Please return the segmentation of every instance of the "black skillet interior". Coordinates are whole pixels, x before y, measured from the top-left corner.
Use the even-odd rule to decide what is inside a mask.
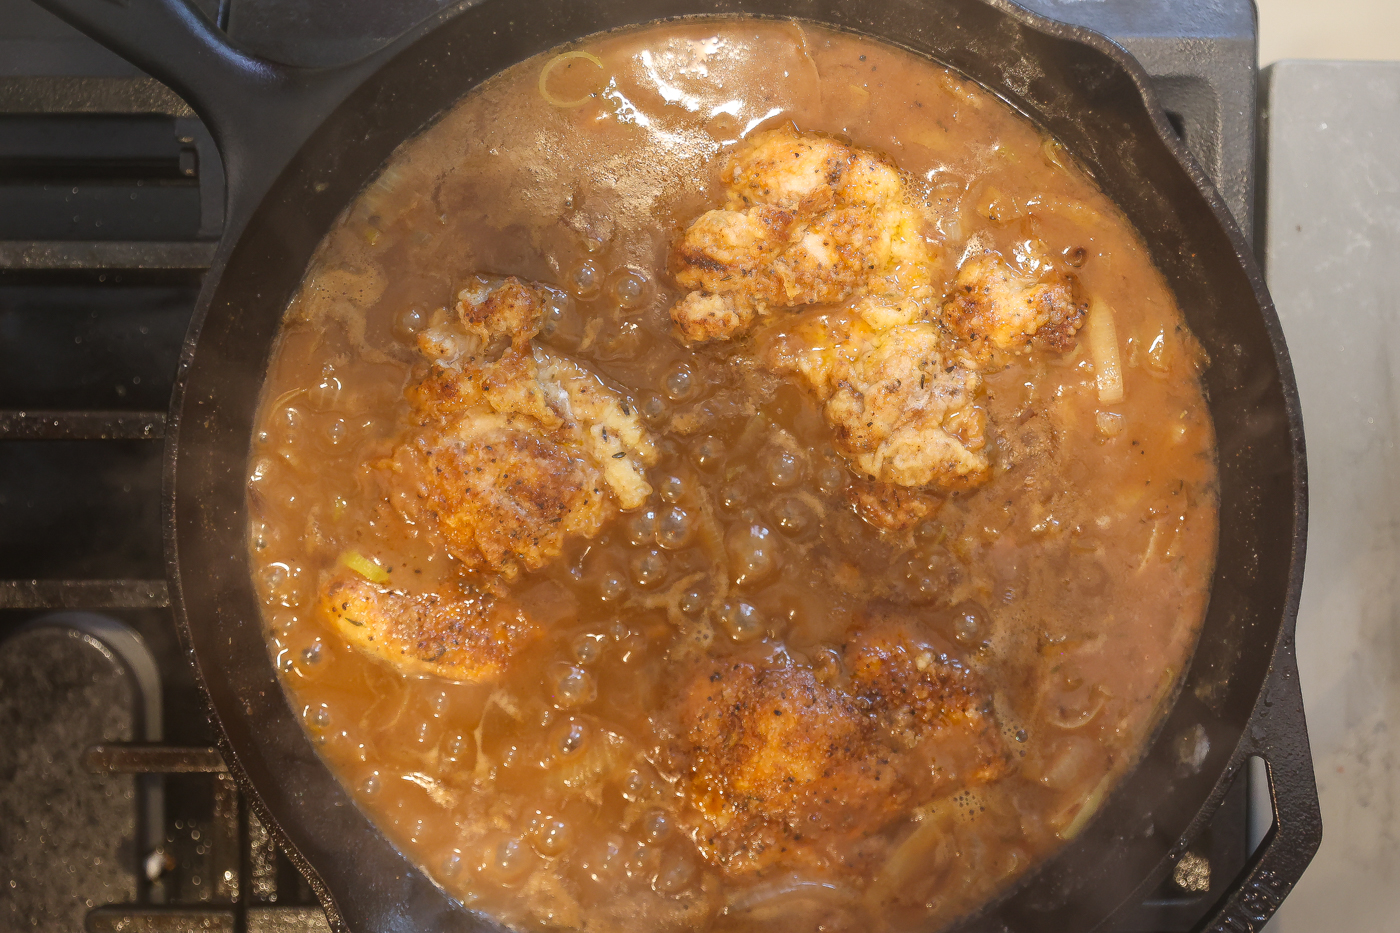
[[[1271,762],[1277,816],[1275,830],[1238,886],[1218,907],[1217,921],[1268,915],[1312,856],[1320,830],[1290,652],[1306,518],[1301,434],[1295,387],[1273,310],[1257,271],[1223,207],[1150,99],[1142,72],[1125,52],[1093,33],[1040,19],[1003,0],[539,0],[526,8],[511,0],[481,0],[448,11],[379,55],[334,74],[301,73],[237,56],[179,0],[127,0],[152,27],[149,39],[122,22],[123,7],[98,0],[41,0],[183,91],[212,123],[231,173],[230,231],[205,287],[173,408],[167,479],[170,571],[177,610],[236,773],[291,850],[319,876],[335,922],[357,930],[487,929],[489,921],[463,910],[413,867],[359,811],[315,752],[279,684],[266,647],[246,555],[245,469],[261,383],[285,305],[331,222],[397,146],[480,82],[521,59],[585,35],[671,16],[738,13],[800,17],[890,41],[955,67],[1007,99],[1066,145],[1135,223],[1212,361],[1205,378],[1219,442],[1222,528],[1213,595],[1197,652],[1177,700],[1143,760],[1082,834],[1005,897],[961,925],[968,930],[1090,930],[1151,889],[1205,822],[1247,754],[1259,753]],[[1203,736],[1209,750],[1199,767],[1184,766],[1176,749]],[[189,44],[176,52],[151,45],[165,40]]]

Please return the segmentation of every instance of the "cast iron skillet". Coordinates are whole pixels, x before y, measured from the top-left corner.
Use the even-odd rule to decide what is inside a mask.
[[[187,338],[169,423],[166,478],[168,572],[176,615],[204,683],[229,765],[263,817],[314,882],[336,928],[362,931],[484,930],[493,924],[461,908],[408,862],[355,806],[316,753],[277,681],[249,574],[244,480],[259,392],[284,307],[334,218],[396,147],[482,80],[526,57],[588,34],[669,16],[724,13],[795,16],[882,38],[951,65],[1004,97],[1061,140],[1090,170],[1138,228],[1212,362],[1204,375],[1219,442],[1221,504],[1219,559],[1201,641],[1179,696],[1143,760],[1082,834],[1009,893],[960,926],[976,931],[1083,931],[1106,927],[1148,894],[1202,829],[1246,759],[1255,754],[1267,760],[1276,821],[1257,854],[1205,922],[1210,929],[1254,930],[1272,913],[1314,854],[1322,832],[1292,648],[1306,524],[1305,457],[1296,388],[1275,313],[1250,253],[1216,193],[1166,122],[1132,56],[1099,34],[1039,18],[1004,0],[479,0],[448,9],[374,55],[345,67],[310,71],[262,61],[237,50],[184,0],[39,0],[182,94],[206,121],[220,146],[228,181],[227,223]]]

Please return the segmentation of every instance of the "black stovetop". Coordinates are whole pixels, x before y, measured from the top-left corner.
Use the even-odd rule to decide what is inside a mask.
[[[161,439],[182,339],[221,225],[223,186],[218,154],[202,124],[175,95],[25,0],[0,0],[0,931],[300,931],[326,928],[308,886],[269,838],[223,769],[168,607],[160,538]],[[1251,0],[1022,0],[1027,7],[1107,31],[1143,60],[1170,116],[1247,230],[1252,222],[1255,107],[1255,31]],[[317,64],[354,58],[439,8],[440,0],[198,0],[205,12],[253,50],[286,61]],[[1246,784],[1242,778],[1208,831],[1122,933],[1189,930],[1245,862]]]

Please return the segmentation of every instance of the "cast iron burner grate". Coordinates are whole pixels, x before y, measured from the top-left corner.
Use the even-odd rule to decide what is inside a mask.
[[[160,535],[161,443],[183,335],[222,226],[223,177],[208,131],[181,100],[149,77],[92,73],[91,63],[122,64],[20,0],[0,0],[0,834],[0,929],[241,933],[323,931],[328,925],[309,887],[243,799],[219,755],[169,609]],[[1106,31],[1139,56],[1153,76],[1164,107],[1247,231],[1252,223],[1256,70],[1254,19],[1249,0],[1182,8],[1168,0],[1022,0],[1039,11]],[[387,16],[381,4],[350,0],[366,14],[359,22],[342,3],[296,9],[268,0],[208,0],[209,12],[247,45],[311,63],[361,54],[376,41],[362,26],[388,37],[435,9],[439,0],[418,0]],[[1238,779],[1209,828],[1121,933],[1167,933],[1192,929],[1242,867],[1248,854],[1246,781]]]

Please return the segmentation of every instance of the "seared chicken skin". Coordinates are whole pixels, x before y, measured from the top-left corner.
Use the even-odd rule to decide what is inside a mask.
[[[735,874],[755,870],[777,863],[819,866],[841,856],[832,849],[854,853],[854,844],[861,835],[872,835],[907,808],[908,788],[901,785],[892,762],[893,750],[879,743],[869,718],[856,708],[851,697],[818,681],[811,669],[786,662],[769,667],[720,659],[703,666],[680,698],[681,735],[677,755],[686,775],[691,803],[699,819],[693,834],[707,860]]]
[[[895,619],[884,619],[862,631],[846,645],[843,659],[849,674],[849,692],[865,700],[882,733],[897,746],[908,750],[917,772],[929,781],[928,792],[937,793],[956,787],[970,787],[996,780],[1008,771],[1009,761],[1003,737],[982,678],[965,665],[948,647],[910,623]]]
[[[878,528],[902,529],[936,511],[939,493],[975,487],[991,477],[986,415],[978,403],[983,374],[1005,365],[1013,354],[1039,349],[1060,353],[1071,346],[1085,314],[1069,280],[1037,257],[1023,257],[1030,270],[1013,268],[992,250],[964,261],[949,295],[941,299],[934,284],[942,256],[899,171],[884,158],[824,137],[780,128],[757,136],[731,155],[720,173],[727,194],[724,208],[703,214],[682,234],[673,259],[677,284],[690,291],[670,311],[680,338],[691,343],[741,336],[774,310],[817,304],[842,307],[807,314],[770,345],[764,360],[769,369],[798,377],[822,403],[838,448],[867,479],[851,495],[859,513]]]
[[[407,673],[430,674],[458,681],[484,681],[501,674],[510,658],[541,633],[506,595],[502,586],[482,581],[480,586],[464,583],[441,592],[413,594],[373,582],[347,568],[334,574],[321,589],[319,611],[352,645],[388,660]]]
[[[479,279],[460,293],[456,308],[418,336],[418,348],[426,359],[406,393],[417,423],[390,456],[370,464],[369,471],[406,520],[435,532],[446,551],[471,572],[470,581],[440,592],[415,592],[372,581],[347,570],[332,575],[321,588],[320,613],[353,644],[406,670],[464,680],[490,679],[538,632],[507,597],[500,579],[540,567],[559,554],[569,537],[592,537],[614,512],[640,506],[651,492],[643,471],[656,457],[652,441],[631,403],[582,365],[532,345],[549,296],[542,288],[510,279],[494,284]]]
[[[995,253],[986,252],[967,259],[959,269],[953,290],[941,307],[941,323],[953,336],[962,354],[984,371],[1003,367],[1012,355],[1039,349],[1060,353],[1072,348],[1088,307],[1076,299],[1071,283],[1053,273],[1043,277],[1013,269]],[[1029,262],[1042,268],[1047,265],[1034,257]]]
[[[677,284],[692,292],[672,307],[671,316],[682,338],[690,342],[733,338],[747,332],[760,317],[775,309],[840,302],[867,290],[887,291],[899,280],[926,281],[932,257],[924,240],[922,216],[906,202],[904,184],[897,170],[883,158],[827,138],[780,128],[756,136],[730,157],[721,173],[728,194],[724,208],[703,214],[685,231],[673,254]]]
[[[909,809],[955,789],[995,781],[1007,771],[1009,760],[984,682],[956,658],[920,636],[913,626],[882,622],[851,640],[842,653],[846,675],[818,677],[812,669],[786,658],[764,663],[721,658],[702,665],[677,697],[678,737],[673,754],[693,806],[693,835],[707,859],[730,873],[751,872],[775,865],[804,866],[825,870],[856,868],[880,854],[861,845]]]
[[[483,283],[462,291],[454,319],[439,321],[419,336],[419,350],[432,361],[407,394],[424,427],[393,456],[392,469],[410,488],[443,537],[450,552],[467,566],[513,576],[520,568],[537,569],[559,554],[568,537],[591,537],[616,510],[640,507],[651,491],[643,471],[657,457],[651,439],[632,404],[582,365],[529,344],[541,323],[546,297],[543,291],[510,278],[494,289]],[[509,340],[509,344],[494,361],[489,356],[494,341]]]
[[[836,445],[871,481],[910,488],[934,486],[944,490],[970,488],[988,479],[991,464],[986,452],[986,415],[976,403],[981,386],[981,376],[958,360],[938,326],[923,319],[917,302],[907,301],[893,308],[868,298],[857,303],[854,313],[825,315],[803,322],[768,354],[767,363],[776,372],[796,374],[824,405],[825,417],[834,429]]]

